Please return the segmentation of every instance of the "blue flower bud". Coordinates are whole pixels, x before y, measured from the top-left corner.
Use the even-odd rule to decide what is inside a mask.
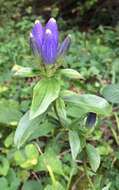
[[[91,127],[93,127],[95,125],[96,121],[96,113],[90,112],[89,111],[86,122],[86,126]]]
[[[39,50],[40,51],[41,51],[42,43],[43,42],[44,30],[42,25],[39,20],[36,20],[32,31],[32,34],[36,42],[37,46]]]
[[[36,57],[40,56],[40,52],[36,42],[31,32],[30,34],[30,47],[35,57],[36,55]]]
[[[37,56],[41,56],[45,64],[54,64],[58,56],[59,59],[59,56],[64,56],[68,50],[70,45],[71,37],[71,35],[68,35],[64,41],[63,41],[58,50],[59,36],[58,27],[54,18],[51,18],[46,25],[45,29],[43,29],[43,27],[39,20],[36,20],[31,34],[30,35],[30,46],[32,50],[34,55]]]
[[[71,39],[71,35],[69,34],[61,44],[58,50],[58,56],[64,56],[67,52],[70,46]]]
[[[53,34],[54,38],[55,41],[57,46],[58,46],[59,40],[59,36],[58,27],[56,23],[56,20],[54,18],[50,18],[47,24],[46,23],[45,31],[45,33],[47,29],[51,30],[52,34]]]
[[[42,46],[42,57],[46,64],[53,64],[55,62],[57,54],[57,47],[56,43],[54,39],[54,37],[51,31],[52,30],[47,29],[44,36],[44,40]]]

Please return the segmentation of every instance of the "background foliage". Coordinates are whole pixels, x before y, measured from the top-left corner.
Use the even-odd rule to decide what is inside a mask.
[[[30,144],[26,145],[22,151],[26,154],[25,158],[20,151],[17,151],[14,142],[14,133],[19,122],[24,113],[26,113],[25,117],[27,118],[29,108],[31,103],[33,88],[38,80],[39,82],[39,77],[31,78],[21,78],[13,77],[13,72],[11,70],[15,64],[22,66],[30,66],[33,62],[33,58],[29,46],[29,34],[32,28],[34,21],[39,18],[43,24],[51,17],[56,17],[60,32],[60,40],[70,33],[72,37],[71,47],[65,59],[63,68],[70,68],[75,69],[80,72],[84,79],[83,81],[70,80],[70,86],[67,82],[63,85],[78,94],[85,94],[89,93],[105,97],[112,105],[114,113],[110,117],[98,116],[95,129],[88,139],[97,150],[101,156],[101,165],[96,175],[95,174],[93,168],[90,172],[97,190],[104,190],[108,189],[115,190],[119,190],[119,152],[118,148],[119,142],[119,121],[118,117],[119,111],[119,72],[117,68],[119,68],[119,9],[119,2],[115,0],[106,0],[102,1],[96,0],[70,0],[66,2],[62,0],[56,1],[26,0],[1,0],[0,3],[0,88],[0,150],[0,188],[7,190],[26,190],[43,189],[50,190],[51,179],[48,174],[46,166],[44,164],[42,154],[40,157],[35,145],[30,143],[33,136],[28,140]],[[36,121],[28,126],[32,128],[32,124],[37,129],[35,137],[39,139],[39,145],[44,151],[49,164],[52,168],[57,180],[61,182],[62,186],[65,186],[66,180],[63,175],[68,176],[70,172],[70,168],[74,166],[73,179],[71,186],[71,190],[82,189],[89,189],[87,180],[82,171],[81,155],[78,156],[77,161],[79,167],[78,169],[72,160],[70,152],[70,148],[66,137],[62,130],[59,135],[53,136],[53,130],[56,124],[52,126],[45,124],[43,116],[43,129],[40,132]],[[77,119],[83,112],[80,113],[79,110],[68,108],[68,115]],[[70,133],[70,139],[76,134]],[[41,134],[41,137],[37,136],[38,132]],[[92,148],[88,145],[87,149]],[[21,140],[24,142],[25,137]],[[63,188],[59,185],[59,189]],[[26,129],[26,134],[29,132]],[[93,142],[95,139],[95,145]],[[41,163],[40,165],[36,163]]]

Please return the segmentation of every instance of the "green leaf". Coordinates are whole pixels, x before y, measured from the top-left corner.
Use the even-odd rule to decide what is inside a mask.
[[[63,186],[59,183],[57,181],[57,184],[55,188],[53,185],[47,185],[44,190],[65,190]]]
[[[25,146],[25,153],[26,153],[27,157],[28,158],[33,161],[34,160],[34,161],[38,159],[39,153],[35,145],[32,144],[29,144]],[[34,160],[34,159],[36,159]]]
[[[112,103],[119,103],[119,84],[112,84],[108,85],[103,89],[102,94],[106,99]]]
[[[69,141],[71,149],[72,156],[74,160],[76,159],[77,155],[81,150],[80,140],[78,135],[76,131],[69,131]]]
[[[29,106],[31,102],[30,100],[23,100],[20,105],[20,110],[25,113],[26,112],[28,111],[29,107]]]
[[[83,78],[79,72],[75,70],[71,69],[61,69],[59,72],[60,74],[65,76],[71,79],[82,79]]]
[[[34,165],[34,170],[37,171],[48,171],[46,166],[44,162],[44,158],[50,166],[54,173],[56,173],[64,176],[63,170],[62,168],[62,164],[60,160],[58,159],[56,154],[53,150],[52,148],[48,148],[44,154],[39,157],[39,161],[37,165],[35,167]]]
[[[8,172],[7,178],[8,180],[8,184],[10,184],[10,186],[9,190],[18,190],[19,184],[20,186],[20,182],[19,178],[17,178],[15,173],[13,169],[11,167]]]
[[[116,174],[115,185],[118,190],[119,184],[119,173],[117,176]]]
[[[42,120],[41,121],[41,117],[38,117],[32,120],[29,120],[29,110],[21,119],[15,133],[14,142],[17,147],[18,148],[19,148],[24,145],[25,142],[28,141],[29,138],[32,134],[33,136],[34,131],[38,128],[39,128],[39,125]]]
[[[63,186],[59,183],[57,181],[56,189],[59,190],[65,190]]]
[[[17,176],[23,183],[29,178],[30,174],[29,170],[25,169],[23,169],[20,167],[18,167],[16,171],[16,174]]]
[[[74,94],[72,95],[64,96],[61,98],[65,99],[63,100],[74,105],[77,107],[81,108],[82,109],[86,111],[84,112],[93,112],[98,114],[102,114],[106,116],[108,116],[112,114],[112,109],[110,105],[105,99],[95,95],[86,94],[82,95],[78,94]]]
[[[58,98],[56,101],[56,106],[58,114],[61,120],[64,125],[65,126],[69,125],[68,124],[66,113],[66,110],[64,100],[62,98]]]
[[[25,67],[15,64],[12,69],[12,71],[14,74],[14,76],[25,77],[32,77],[39,76],[41,74],[40,71],[35,71],[31,68],[29,67]]]
[[[98,145],[96,149],[100,155],[109,155],[109,153],[113,152],[113,150],[108,143],[104,143],[106,144]]]
[[[110,182],[101,190],[109,190],[111,185],[111,182]]]
[[[55,190],[55,188],[51,185],[47,185],[45,189],[43,190]]]
[[[1,155],[0,158],[0,175],[6,176],[8,172],[9,168],[9,164],[8,159]]]
[[[22,152],[20,151],[16,151],[14,154],[14,158],[17,164],[20,165],[25,162],[25,158]]]
[[[26,168],[28,169],[32,168],[32,166],[36,165],[38,162],[39,153],[36,147],[34,146],[36,145],[30,144],[29,144],[25,146],[25,150],[24,154],[20,151],[16,151],[14,155],[15,160],[17,164],[21,166],[22,168]]]
[[[25,162],[21,164],[21,167],[25,168],[29,168],[34,165],[36,165],[38,161],[39,153],[36,147],[34,146],[36,145],[30,144],[26,145],[25,147],[26,161]]]
[[[9,190],[7,179],[4,177],[0,177],[0,188],[3,190]]]
[[[68,110],[67,111],[67,115],[73,117],[78,118],[82,116],[86,113],[85,109],[81,109],[80,107],[73,106],[69,106]]]
[[[15,133],[14,142],[18,149],[22,146],[27,142],[33,140],[31,139],[35,139],[41,136],[45,136],[46,135],[56,127],[52,124],[45,122],[43,124],[39,124],[43,121],[43,115],[41,116],[39,116],[32,120],[29,120],[29,110],[21,119]]]
[[[14,132],[11,132],[7,137],[4,142],[4,144],[7,148],[14,144]]]
[[[31,105],[30,119],[32,119],[45,112],[50,104],[59,96],[60,86],[60,82],[55,78],[42,78],[37,84],[34,89],[33,95],[32,106]]]
[[[19,121],[22,116],[22,114],[19,110],[19,106],[17,102],[13,100],[6,100],[2,99],[1,101],[0,99],[0,123],[5,123],[3,124],[10,125],[15,124]]]
[[[59,97],[56,101],[56,105],[58,112],[58,113],[61,118],[66,120],[66,112],[64,100],[60,98]]]
[[[25,182],[22,187],[22,190],[43,190],[42,184],[38,181],[33,180],[29,180]]]
[[[90,165],[93,171],[96,172],[99,167],[100,163],[100,156],[95,147],[90,144],[87,144],[86,147],[88,158]]]
[[[34,130],[33,135],[32,133],[28,140],[31,141],[33,139],[35,139],[39,137],[46,136],[47,136],[47,134],[57,127],[56,125],[46,122],[42,123],[44,124],[40,124],[38,128]]]
[[[62,90],[60,93],[61,98],[62,97],[65,97],[74,95],[76,94],[72,91],[68,90]]]

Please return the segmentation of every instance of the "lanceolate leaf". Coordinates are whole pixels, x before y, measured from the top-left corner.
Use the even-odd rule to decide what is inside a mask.
[[[60,98],[59,97],[56,101],[56,106],[59,114],[62,119],[66,119],[66,112],[64,100]]]
[[[107,100],[113,103],[119,103],[119,84],[112,84],[108,85],[103,89],[102,94]]]
[[[79,72],[75,70],[71,69],[61,69],[59,72],[60,74],[66,76],[67,78],[74,79],[82,79],[83,78]]]
[[[72,94],[74,95],[65,96],[61,97],[68,103],[71,103],[76,106],[84,110],[86,111],[84,112],[91,112],[99,114],[104,114],[102,115],[108,116],[112,114],[112,110],[110,105],[105,99],[95,95],[86,94],[82,95],[78,94]]]
[[[38,117],[32,120],[29,120],[29,110],[21,119],[15,133],[14,142],[17,147],[18,148],[19,148],[23,145],[39,126],[39,125],[41,121],[41,117]]]
[[[37,84],[34,89],[33,96],[32,107],[31,105],[30,119],[32,119],[45,112],[50,104],[59,96],[60,86],[60,82],[55,78],[42,78]]]
[[[50,132],[54,127],[52,124],[46,122],[42,124],[41,123],[43,119],[43,115],[41,116],[39,116],[32,120],[29,120],[29,110],[21,119],[18,126],[16,131],[14,140],[15,144],[17,147],[18,148],[19,148],[25,144],[25,142],[27,142],[40,136],[44,136]]]
[[[64,126],[68,125],[67,117],[66,114],[66,110],[64,100],[60,98],[59,97],[56,101],[56,106],[58,114],[61,120],[64,125]]]
[[[93,171],[94,171],[95,173],[98,168],[100,164],[100,156],[95,147],[90,144],[87,144],[86,147],[88,158],[90,165]]]
[[[80,140],[78,135],[76,131],[69,131],[69,141],[71,149],[72,156],[74,160],[76,159],[77,155],[81,150]]]
[[[12,71],[14,74],[14,76],[25,77],[33,77],[38,76],[42,73],[39,71],[35,71],[30,67],[25,67],[15,64],[12,69]]]

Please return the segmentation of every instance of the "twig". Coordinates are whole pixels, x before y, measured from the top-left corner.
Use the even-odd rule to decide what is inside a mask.
[[[40,154],[43,155],[43,153],[40,148],[36,142],[33,143],[36,145],[36,146]]]
[[[56,188],[56,180],[53,172],[52,169],[44,157],[43,156],[43,160],[47,168],[52,181],[54,188]],[[43,155],[43,153],[40,148],[38,144],[35,142],[34,142],[37,148],[41,155]]]
[[[38,177],[34,171],[31,171],[31,172],[35,179],[39,181],[39,178]]]
[[[82,163],[82,160],[75,160],[77,164],[78,163]]]
[[[117,106],[113,108],[113,112],[118,110],[119,108],[119,106]]]
[[[60,159],[67,153],[68,153],[72,150],[71,149],[67,149],[69,150],[66,150],[58,155],[57,158]]]

